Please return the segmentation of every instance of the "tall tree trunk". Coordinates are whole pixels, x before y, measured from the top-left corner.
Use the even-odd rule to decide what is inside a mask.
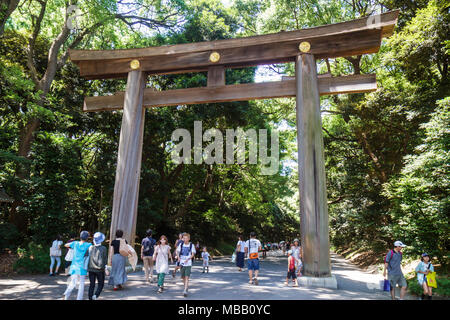
[[[2,36],[4,32],[4,28],[7,20],[15,9],[16,9],[20,1],[21,0],[0,0],[0,36]]]

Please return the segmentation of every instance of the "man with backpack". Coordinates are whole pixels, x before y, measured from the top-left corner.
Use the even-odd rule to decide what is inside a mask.
[[[154,262],[153,261],[154,247],[156,243],[156,241],[152,236],[152,231],[153,230],[149,229],[146,232],[146,237],[142,240],[141,249],[141,259],[143,260],[145,275],[145,281],[151,283],[152,283],[153,270],[153,266]],[[150,276],[150,281],[149,278],[149,274]]]
[[[89,257],[88,268],[89,278],[90,284],[88,292],[88,296],[89,300],[97,300],[101,293],[104,286],[106,270],[107,260],[107,249],[105,246],[101,245],[105,238],[104,234],[100,232],[95,232],[93,240],[94,245],[89,247]],[[96,279],[98,283],[96,292],[94,294]]]
[[[390,291],[392,300],[395,300],[395,288],[397,283],[401,289],[400,292],[400,300],[403,300],[406,292],[407,283],[405,278],[401,269],[402,253],[402,249],[407,246],[400,241],[396,241],[394,244],[394,249],[390,250],[386,255],[384,259],[384,270],[383,275],[386,279],[386,270],[390,286]]]
[[[255,232],[250,232],[250,239],[246,241],[245,246],[245,254],[247,255],[248,259],[249,284],[253,284],[258,285],[258,278],[257,280],[259,269],[259,251],[261,251],[261,243],[256,237]],[[253,277],[253,270],[255,274],[253,279]]]
[[[179,263],[181,267],[181,276],[183,280],[184,286],[184,290],[183,294],[185,297],[187,296],[189,280],[190,274],[191,274],[192,260],[194,258],[196,251],[195,247],[190,241],[190,233],[183,233],[183,241],[176,249],[177,256],[179,257]]]

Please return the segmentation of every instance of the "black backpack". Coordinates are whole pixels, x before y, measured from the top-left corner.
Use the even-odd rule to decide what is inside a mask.
[[[152,238],[146,238],[149,240],[144,242],[144,247],[143,252],[146,253],[150,252],[151,250],[152,248],[153,250],[154,244],[152,240],[151,242]]]

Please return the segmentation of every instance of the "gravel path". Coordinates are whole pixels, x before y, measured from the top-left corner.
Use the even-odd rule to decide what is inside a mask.
[[[336,276],[338,284],[338,290],[318,288],[311,288],[284,286],[288,259],[279,252],[270,252],[266,259],[261,259],[261,267],[258,286],[248,284],[248,273],[239,271],[230,261],[230,257],[223,257],[215,259],[210,263],[209,273],[202,274],[201,262],[195,262],[193,265],[188,298],[182,296],[183,288],[179,273],[174,280],[171,275],[166,275],[165,290],[162,294],[158,294],[156,284],[145,284],[143,271],[128,274],[128,280],[123,290],[114,292],[111,287],[107,285],[107,279],[100,299],[105,300],[123,299],[134,300],[179,299],[208,300],[212,299],[229,300],[321,300],[390,300],[390,294],[379,290],[379,282],[382,276],[366,273],[340,256],[332,253],[332,273]],[[34,275],[30,276],[16,276],[8,278],[0,278],[0,299],[7,300],[13,299],[26,300],[32,299],[45,300],[61,299],[67,283],[68,277],[64,276],[49,277],[48,275]],[[87,299],[87,290],[90,283],[87,279],[85,287],[85,299]],[[76,299],[76,288],[72,293],[71,299]],[[406,299],[415,299],[407,294]],[[400,293],[397,288],[397,299]]]

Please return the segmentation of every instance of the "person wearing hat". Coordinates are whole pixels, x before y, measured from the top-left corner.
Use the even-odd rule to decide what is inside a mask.
[[[415,269],[415,270],[417,274],[417,279],[419,284],[423,289],[423,293],[421,297],[421,300],[425,300],[425,298],[429,300],[433,299],[432,298],[432,287],[429,287],[427,281],[427,274],[430,272],[434,272],[434,268],[430,261],[430,257],[427,253],[423,253],[421,257],[421,261]]]
[[[390,283],[390,291],[392,300],[395,300],[395,288],[397,283],[401,289],[400,292],[400,300],[403,300],[406,292],[407,283],[405,278],[401,269],[402,253],[402,249],[407,246],[400,241],[394,241],[394,249],[390,250],[386,255],[384,261],[384,270],[383,275],[386,279],[386,270],[387,272],[387,278]]]
[[[292,286],[297,287],[298,285],[296,271],[296,260],[294,256],[293,255],[293,250],[291,249],[292,250],[288,250],[287,255],[288,253],[288,270],[286,280],[286,285],[287,287],[289,283],[289,279],[292,278],[294,285]]]
[[[96,232],[93,239],[94,245],[89,248],[89,260],[88,267],[90,286],[89,285],[88,296],[89,300],[95,300],[99,297],[102,290],[104,286],[105,276],[105,269],[107,262],[107,248],[101,244],[105,239],[105,235],[100,232]],[[98,281],[97,289],[94,296],[94,292],[96,280]]]
[[[64,300],[68,300],[73,290],[76,286],[77,282],[79,282],[77,300],[83,300],[85,278],[87,274],[87,267],[85,264],[85,260],[88,256],[88,249],[93,244],[87,242],[89,235],[89,231],[82,231],[80,234],[80,241],[75,241],[65,244],[65,247],[73,249],[73,257],[69,273],[71,276],[70,281],[64,294]]]

